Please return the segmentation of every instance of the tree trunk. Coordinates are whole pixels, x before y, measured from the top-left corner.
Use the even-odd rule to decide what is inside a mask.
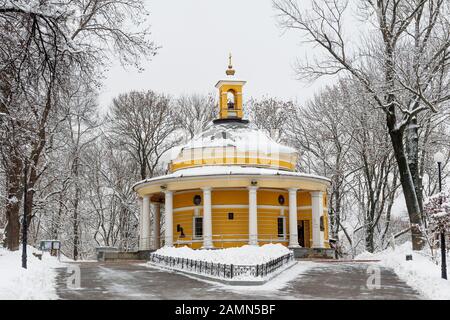
[[[74,207],[73,224],[73,259],[76,261],[78,258],[79,252],[78,248],[79,244],[79,240],[78,229],[79,228],[78,223],[78,202],[76,198],[75,201]]]
[[[7,194],[8,192],[6,207],[6,216],[7,220],[6,231],[6,247],[13,252],[19,249],[20,241],[20,223],[19,219],[20,211],[20,206],[22,194],[20,179],[21,177],[22,162],[19,157],[13,155],[9,168],[7,168]]]
[[[373,253],[374,251],[374,228],[371,227],[371,226],[365,228],[365,248],[367,252]]]
[[[393,121],[388,113],[387,118],[387,122],[396,160],[399,170],[400,181],[402,186],[410,222],[411,228],[413,250],[421,250],[425,244],[422,232],[420,228],[422,222],[421,217],[421,213],[418,199],[417,198],[415,186],[412,178],[404,150],[403,139],[403,131],[394,129]]]
[[[79,174],[79,152],[78,147],[74,153],[74,157],[72,170],[75,183],[75,198],[73,202],[73,259],[77,261],[79,254],[80,239],[79,232],[78,209],[78,205],[80,201],[81,191],[80,187]]]
[[[333,220],[332,233],[332,237],[336,239],[338,239],[339,227],[339,223],[336,222],[341,220],[340,219],[341,203],[340,197],[341,199],[340,191],[338,188],[335,193],[335,204]]]
[[[420,176],[419,165],[419,138],[417,118],[414,117],[408,127],[406,143],[408,160],[408,164],[416,192],[417,199],[419,204],[420,211],[423,212],[422,180]]]

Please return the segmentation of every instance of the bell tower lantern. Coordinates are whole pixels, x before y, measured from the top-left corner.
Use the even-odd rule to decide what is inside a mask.
[[[232,64],[232,57],[230,53],[229,58],[229,63],[228,68],[226,71],[226,79],[218,81],[215,87],[219,89],[219,119],[242,120],[243,116],[243,108],[242,89],[246,82],[244,81],[238,80],[234,77],[235,73]]]

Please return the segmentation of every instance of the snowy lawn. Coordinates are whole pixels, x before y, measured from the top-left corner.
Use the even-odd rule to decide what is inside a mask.
[[[31,254],[34,252],[40,253],[40,251],[28,246],[28,261],[26,270],[21,267],[22,250],[12,252],[0,247],[0,300],[48,299],[57,299],[55,284],[55,280],[56,272],[53,268],[61,266],[61,264],[56,257],[51,257],[48,253],[43,255],[41,260]]]
[[[386,267],[392,268],[400,278],[427,298],[431,299],[450,300],[450,281],[441,279],[441,268],[430,260],[430,258],[423,252],[413,252],[411,242],[407,242],[399,246],[394,249],[390,248],[382,252],[374,254],[366,253],[362,253],[356,257],[357,260],[372,259],[379,259],[381,264]],[[406,261],[406,254],[412,254],[414,260],[410,261]]]
[[[184,258],[215,263],[241,265],[257,265],[265,263],[290,253],[290,250],[286,247],[280,244],[267,244],[262,246],[255,246],[245,245],[241,247],[210,250],[195,250],[188,247],[187,246],[178,248],[172,247],[164,247],[154,252],[155,254],[180,258]]]

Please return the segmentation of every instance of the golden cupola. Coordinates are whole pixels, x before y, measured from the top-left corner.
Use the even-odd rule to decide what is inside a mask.
[[[229,63],[228,68],[226,71],[227,78],[217,82],[216,87],[219,91],[219,120],[227,119],[240,120],[243,118],[243,98],[242,94],[243,90],[243,86],[245,85],[246,81],[239,80],[234,77],[235,73],[232,64],[232,57],[230,53],[229,58]]]

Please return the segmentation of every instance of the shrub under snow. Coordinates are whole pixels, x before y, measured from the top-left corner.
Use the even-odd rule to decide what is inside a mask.
[[[248,265],[256,265],[265,263],[290,253],[290,250],[286,247],[280,244],[268,244],[261,246],[257,246],[245,245],[241,247],[209,250],[195,250],[186,246],[178,248],[172,247],[164,247],[156,251],[155,254],[174,257],[190,259],[223,264]]]

